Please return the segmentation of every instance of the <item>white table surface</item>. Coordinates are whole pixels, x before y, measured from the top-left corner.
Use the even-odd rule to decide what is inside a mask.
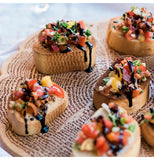
[[[154,13],[154,4],[125,4],[102,4],[104,3],[98,4],[51,4],[47,3],[49,4],[0,4],[0,67],[4,60],[17,50],[17,48],[21,41],[23,40],[29,35],[37,31],[38,30],[47,23],[55,21],[59,19],[70,20],[84,20],[89,21],[100,20],[117,16],[122,15],[125,11],[129,10],[131,6],[145,7],[149,10]],[[9,157],[12,156],[2,149],[0,144],[0,157]]]

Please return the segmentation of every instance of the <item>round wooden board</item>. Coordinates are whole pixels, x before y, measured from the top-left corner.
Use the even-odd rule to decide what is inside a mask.
[[[12,132],[7,118],[7,107],[8,99],[12,92],[23,81],[27,78],[32,78],[41,79],[45,74],[38,73],[36,69],[33,61],[32,48],[33,43],[37,40],[37,36],[38,32],[28,37],[19,47],[19,51],[8,58],[3,64],[1,68],[0,85],[0,92],[1,90],[0,99],[0,135],[3,148],[7,151],[14,156],[60,156],[72,156],[72,146],[75,138],[82,125],[87,121],[96,110],[93,105],[93,89],[95,84],[97,80],[106,70],[113,61],[117,59],[120,55],[116,52],[108,47],[105,39],[108,22],[107,19],[103,21],[95,22],[87,22],[87,26],[93,33],[97,41],[97,61],[95,66],[93,72],[89,73],[83,72],[76,72],[60,74],[50,75],[53,81],[58,84],[62,87],[68,92],[69,98],[69,105],[66,111],[59,117],[52,122],[49,126],[49,132],[45,134],[40,133],[36,135],[27,137],[19,136]],[[133,113],[132,115],[140,124],[141,118],[141,114],[145,113],[151,107],[153,107],[154,102],[154,98],[152,97],[143,108],[138,111],[137,113]],[[142,137],[142,143],[140,152],[140,156],[154,156],[154,149],[150,148],[145,142]],[[148,64],[148,68],[152,74],[153,79],[154,72],[153,68],[154,56],[146,56],[148,57],[141,58]]]

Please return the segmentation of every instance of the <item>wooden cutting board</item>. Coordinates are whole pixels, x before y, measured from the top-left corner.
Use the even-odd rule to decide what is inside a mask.
[[[58,84],[62,87],[68,92],[69,98],[69,105],[66,111],[59,117],[52,122],[49,126],[49,132],[45,134],[40,133],[36,135],[27,137],[19,136],[12,132],[7,118],[7,107],[8,99],[12,92],[23,81],[27,78],[33,78],[40,79],[45,75],[40,73],[36,70],[35,65],[33,61],[32,48],[33,43],[37,40],[37,36],[38,32],[28,37],[19,47],[19,51],[15,53],[11,56],[3,63],[1,68],[0,85],[0,136],[3,148],[7,151],[14,156],[71,156],[72,152],[72,145],[77,133],[81,128],[81,127],[90,117],[96,110],[93,105],[93,89],[95,84],[97,80],[106,70],[113,61],[117,59],[120,55],[116,52],[108,47],[105,39],[108,20],[96,22],[87,22],[88,27],[93,33],[97,41],[97,56],[96,65],[92,73],[80,72],[76,72],[60,74],[50,75],[53,81]],[[133,113],[132,115],[140,124],[141,120],[141,114],[145,113],[151,107],[153,107],[154,102],[154,98],[152,97],[143,108],[138,111],[137,113]],[[154,149],[150,148],[145,142],[142,137],[142,143],[140,152],[140,156],[154,156]],[[148,68],[152,74],[152,79],[153,77],[154,69],[153,68],[154,56],[149,56],[142,58],[147,64]]]

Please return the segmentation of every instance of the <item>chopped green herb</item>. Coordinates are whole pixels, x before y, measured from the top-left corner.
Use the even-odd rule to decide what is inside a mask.
[[[136,66],[141,66],[140,60],[135,60],[134,62],[133,60],[133,65]]]
[[[119,19],[123,20],[126,18],[122,17]]]
[[[69,26],[67,23],[63,22],[62,21],[61,25],[66,28]]]
[[[131,130],[129,131],[134,132],[136,128],[136,124],[132,124],[134,125],[130,125],[128,128],[128,130]]]
[[[61,25],[59,19],[57,22],[57,26],[59,29]]]
[[[13,104],[13,108],[16,108],[16,106],[17,105]]]
[[[145,75],[141,78],[144,79],[145,79]]]
[[[146,122],[150,122],[149,121],[148,119],[144,119],[141,123],[142,124]]]
[[[115,114],[111,115],[113,114],[109,114],[109,117],[110,119],[113,123],[114,127],[115,127],[118,125],[116,124],[117,118]]]
[[[54,25],[53,28],[53,30],[57,31],[58,29],[58,27],[57,29]]]
[[[120,118],[120,121],[122,125],[124,125],[126,120],[126,118]]]
[[[57,31],[55,34],[51,39],[53,41],[58,41],[60,39],[60,35]]]
[[[109,77],[107,77],[103,79],[104,84],[106,85],[109,80]]]
[[[91,34],[92,35],[90,31],[90,30],[87,29],[85,33],[85,34],[88,38]]]
[[[114,29],[117,27],[113,26]]]
[[[141,90],[140,93],[143,93],[143,90]]]
[[[19,108],[24,109],[25,104],[24,103],[19,106],[21,107]]]
[[[135,9],[139,9],[137,8],[139,7],[131,6],[131,11],[134,11]]]
[[[77,23],[75,21],[75,23],[71,28],[72,32],[75,34],[77,31]]]
[[[124,33],[126,33],[128,31],[128,27],[124,26],[122,28]]]
[[[80,146],[81,146],[79,143],[75,142],[73,148],[76,150],[80,150]]]
[[[139,74],[143,71],[141,69],[137,69],[137,73]]]
[[[44,25],[46,26],[47,29],[48,24]]]

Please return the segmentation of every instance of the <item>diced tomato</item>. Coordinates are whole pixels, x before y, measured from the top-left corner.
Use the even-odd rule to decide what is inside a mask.
[[[13,92],[13,100],[18,100],[19,98],[23,99],[24,93],[23,89],[21,88],[17,89],[19,90]]]
[[[142,65],[140,66],[135,66],[134,69],[134,73],[136,73],[138,69],[142,71],[146,71],[146,67]]]
[[[126,131],[124,131],[123,136],[128,137],[132,136],[131,135],[130,132]]]
[[[122,143],[125,147],[128,143],[128,138],[125,136],[123,136]]]
[[[109,120],[104,120],[104,124],[108,129],[112,129],[113,125],[113,123]]]
[[[125,123],[129,123],[133,121],[133,120],[132,116],[130,116],[126,113],[122,113],[121,116],[123,118],[125,118]]]
[[[132,96],[133,98],[139,95],[141,91],[140,89],[135,89],[137,90],[132,90]]]
[[[106,88],[105,91],[105,95],[109,95],[111,87],[112,86],[110,86]]]
[[[134,12],[130,11],[128,13],[130,16],[131,18],[134,14]]]
[[[77,141],[76,139],[77,143],[82,144],[83,142],[86,138],[82,133],[79,133],[77,137]]]
[[[33,79],[32,79],[28,81],[27,84],[29,89],[32,90],[33,87],[36,82],[37,84],[37,80]]]
[[[150,120],[152,119],[152,115],[150,114],[146,114],[145,113],[144,118]]]
[[[63,89],[58,86],[57,84],[53,84],[50,88],[47,88],[47,90],[49,93],[50,94],[54,94],[59,97],[62,98],[64,98],[64,93]]]
[[[96,138],[99,133],[99,130],[96,130],[97,123],[95,122],[91,123],[93,124],[86,124],[82,126],[82,130],[85,135],[90,138]]]
[[[83,47],[85,44],[85,36],[81,36],[79,40],[78,39],[78,44]]]
[[[101,156],[102,155],[109,149],[109,145],[108,144],[103,136],[99,136],[101,137],[97,138],[96,146],[97,150],[97,155]]]
[[[46,38],[46,36],[41,36],[41,41],[44,42]]]
[[[145,40],[146,42],[150,42],[151,41],[151,37],[153,37],[153,32],[146,32],[145,35]]]
[[[128,40],[132,40],[136,38],[137,37],[133,37],[130,35],[134,32],[132,30],[128,30],[128,31],[125,35],[126,39]]]
[[[84,30],[85,30],[85,25],[83,21],[79,21],[78,23],[80,24],[80,28]]]
[[[146,22],[152,22],[153,21],[153,17],[152,16],[146,20],[148,21]]]
[[[134,76],[135,78],[140,79],[141,79],[141,75],[137,73],[135,73]]]
[[[59,47],[56,45],[51,45],[52,48],[54,52],[58,52],[59,51]]]
[[[114,142],[112,141],[116,142],[119,142],[119,132],[111,132],[107,134],[107,137],[109,141]]]
[[[147,69],[144,73],[146,77],[149,77],[150,75],[149,71]]]
[[[132,57],[127,57],[126,60],[128,60],[133,61]]]

